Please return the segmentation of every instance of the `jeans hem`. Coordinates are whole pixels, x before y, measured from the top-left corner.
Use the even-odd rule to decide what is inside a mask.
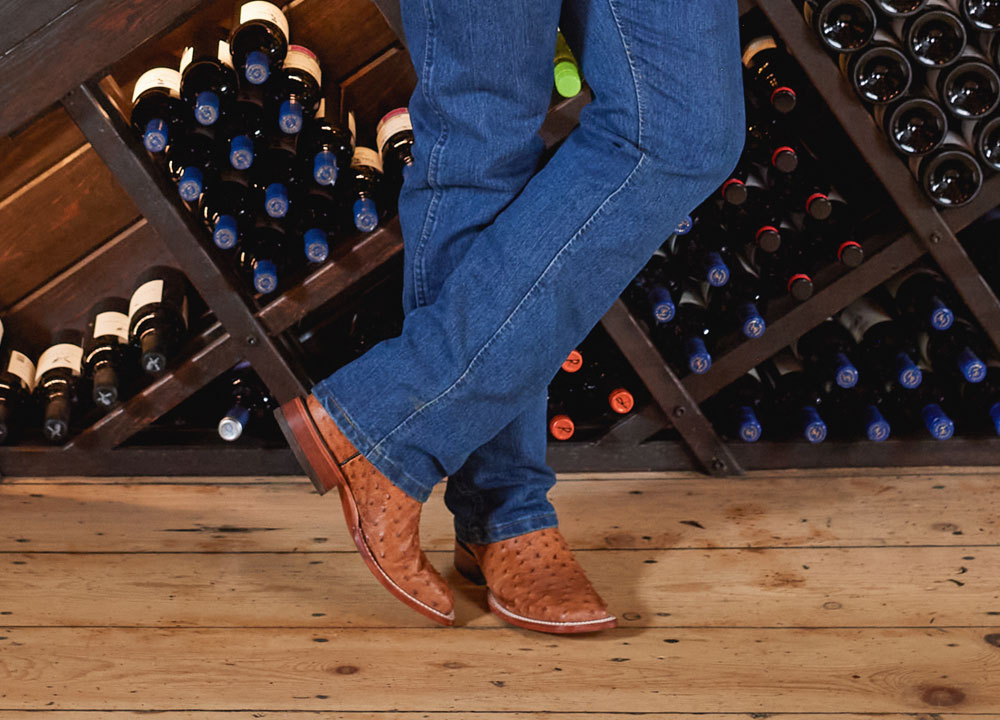
[[[354,422],[347,411],[337,400],[329,390],[323,388],[321,383],[313,387],[312,392],[339,429],[367,460],[395,486],[417,501],[424,503],[429,497],[433,488],[428,488],[411,477],[380,449],[370,449],[372,444],[365,432]]]
[[[490,544],[529,533],[537,530],[558,527],[557,515],[553,513],[545,513],[507,522],[491,527],[472,527],[464,528],[455,523],[455,538],[465,543],[478,544]]]

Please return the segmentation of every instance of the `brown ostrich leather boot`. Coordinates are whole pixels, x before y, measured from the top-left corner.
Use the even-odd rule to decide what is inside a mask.
[[[443,625],[454,625],[454,601],[452,591],[444,579],[428,561],[419,544],[419,521],[422,504],[394,485],[361,454],[340,431],[315,397],[310,395],[305,398],[297,398],[281,406],[275,415],[299,463],[317,484],[327,489],[338,488],[346,521],[355,543],[367,566],[386,589],[408,606]]]
[[[470,581],[488,586],[487,601],[492,612],[511,624],[531,630],[552,633],[584,633],[617,627],[616,617],[608,612],[606,606],[577,562],[558,528],[546,528],[490,544],[468,544],[456,539],[455,566]]]

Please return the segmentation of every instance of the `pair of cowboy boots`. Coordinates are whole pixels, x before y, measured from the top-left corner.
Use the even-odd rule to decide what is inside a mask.
[[[419,521],[422,504],[395,486],[355,449],[312,395],[285,403],[276,414],[295,456],[316,484],[328,490],[337,486],[347,524],[358,549],[367,566],[386,589],[405,604],[442,625],[454,624],[454,599],[450,586],[425,557],[419,542]],[[487,599],[491,611],[509,623],[527,629],[552,633],[581,633],[616,627],[616,620],[592,586],[558,529],[546,528],[494,543],[479,545],[456,541],[455,566],[468,580],[488,587]]]

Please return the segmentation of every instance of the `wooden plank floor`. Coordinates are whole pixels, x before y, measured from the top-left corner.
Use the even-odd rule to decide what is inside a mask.
[[[303,478],[8,479],[0,487],[0,720],[124,720],[155,716],[164,720],[337,719],[557,720],[619,718],[726,720],[735,716],[796,720],[1000,718],[1000,468],[928,468],[924,469],[761,473],[737,480],[678,473],[562,478],[551,494],[565,535],[621,623],[615,631],[564,639],[508,627],[486,611],[484,591],[463,580],[451,567],[452,525],[440,485],[423,510],[423,547],[456,590],[456,628],[441,628],[387,595],[355,554],[333,495],[320,499]]]

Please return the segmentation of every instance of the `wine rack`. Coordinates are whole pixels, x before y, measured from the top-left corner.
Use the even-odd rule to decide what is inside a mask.
[[[289,449],[251,446],[135,447],[124,443],[238,362],[246,358],[280,403],[307,389],[286,331],[313,311],[347,291],[402,252],[402,240],[396,219],[367,235],[358,235],[334,248],[331,260],[273,299],[261,302],[247,291],[202,240],[203,231],[149,159],[127,125],[119,90],[105,69],[149,40],[183,23],[200,5],[194,2],[163,3],[135,0],[130,4],[148,9],[142,20],[105,42],[112,19],[126,12],[120,0],[102,0],[68,12],[41,27],[13,28],[25,38],[0,57],[0,130],[9,134],[58,99],[156,234],[169,240],[169,252],[212,312],[213,322],[189,340],[179,364],[59,448],[20,446],[0,447],[0,473],[42,475],[73,474],[300,474]],[[739,0],[740,14],[760,8],[890,197],[909,227],[866,239],[866,261],[854,269],[830,266],[816,277],[816,294],[803,304],[777,303],[768,313],[766,334],[715,357],[711,372],[679,379],[663,361],[640,324],[619,300],[603,319],[603,326],[644,382],[653,401],[624,418],[594,443],[551,443],[550,463],[559,472],[597,472],[698,467],[714,475],[739,475],[747,468],[990,463],[1000,448],[999,439],[891,440],[884,443],[731,443],[721,440],[698,405],[800,335],[928,253],[953,284],[995,345],[1000,349],[1000,303],[959,244],[955,235],[1000,202],[1000,175],[990,176],[976,200],[961,208],[939,212],[926,197],[804,21],[794,0]],[[589,95],[586,91],[575,98],[554,103],[541,134],[549,146],[561,140],[572,128]],[[35,293],[59,292],[59,284],[79,284],[106,249],[99,248]],[[144,226],[138,224],[107,244],[142,251]],[[60,57],[42,54],[41,49],[55,41],[68,48]],[[25,93],[30,82],[45,89]]]

